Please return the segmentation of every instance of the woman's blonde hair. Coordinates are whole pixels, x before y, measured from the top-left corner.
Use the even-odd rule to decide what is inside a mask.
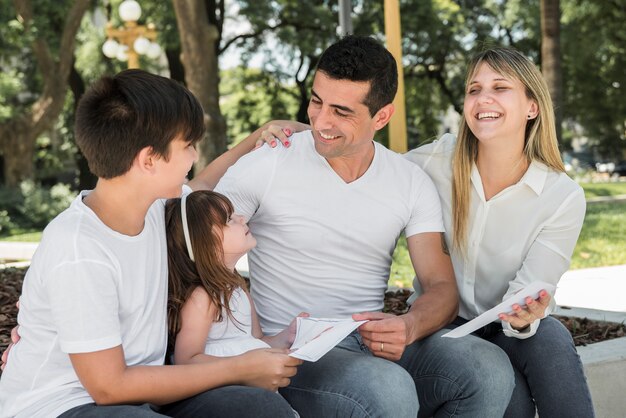
[[[511,79],[519,80],[524,86],[527,97],[535,101],[539,112],[536,118],[528,120],[526,127],[524,153],[529,162],[536,160],[557,171],[565,171],[558,148],[558,142],[556,134],[553,105],[546,82],[539,70],[532,62],[518,51],[509,48],[499,47],[493,47],[480,52],[471,59],[468,65],[465,85],[468,86],[481,65],[485,63],[496,72]],[[452,202],[453,228],[453,247],[465,254],[469,211],[471,192],[471,171],[478,155],[478,140],[471,131],[464,116],[461,121],[453,161]]]

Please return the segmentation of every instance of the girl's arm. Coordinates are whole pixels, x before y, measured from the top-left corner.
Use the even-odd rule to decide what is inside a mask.
[[[186,364],[203,363],[215,360],[216,356],[211,356],[204,354],[206,341],[215,318],[217,314],[217,310],[204,289],[196,287],[188,299],[183,305],[180,313],[181,323],[181,328],[176,337],[176,341],[174,351],[174,364]]]
[[[310,128],[310,126],[299,122],[282,120],[276,120],[268,122],[259,128],[238,144],[215,159],[191,180],[188,184],[193,190],[213,190],[228,168],[237,162],[239,158],[252,151],[267,141],[272,147],[276,146],[277,139],[287,146],[289,143],[288,136],[296,132],[302,131]]]

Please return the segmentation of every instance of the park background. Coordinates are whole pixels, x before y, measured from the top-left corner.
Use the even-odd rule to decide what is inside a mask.
[[[430,141],[446,131],[455,133],[461,116],[465,65],[468,57],[485,46],[502,45],[515,47],[531,58],[546,76],[555,104],[561,150],[569,174],[583,186],[589,201],[584,227],[572,261],[572,268],[626,264],[626,184],[620,176],[626,175],[626,25],[626,0],[406,0],[398,1],[351,0],[350,31],[385,41],[385,4],[399,3],[408,149]],[[103,52],[107,24],[119,29],[127,25],[117,13],[122,0],[0,0],[0,241],[38,241],[47,222],[68,205],[79,190],[92,188],[95,182],[73,140],[74,107],[87,87],[103,74],[114,74],[128,66],[128,54],[118,53],[120,59],[109,59]],[[277,118],[307,121],[306,110],[315,66],[323,50],[339,38],[340,1],[317,0],[139,0],[142,11],[137,23],[141,27],[155,26],[157,47],[150,54],[138,56],[140,68],[184,82],[201,102],[207,115],[207,138],[199,145],[201,157],[196,167],[201,167],[266,121]],[[403,238],[394,255],[390,286],[409,287],[413,275]],[[388,145],[387,128],[375,139]],[[607,202],[593,203],[597,197],[609,197]]]

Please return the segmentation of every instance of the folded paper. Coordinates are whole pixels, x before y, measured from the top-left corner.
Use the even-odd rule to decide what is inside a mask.
[[[295,340],[291,347],[291,356],[308,361],[315,362],[339,343],[353,331],[366,321],[354,321],[352,318],[346,319],[313,318],[309,317],[297,317],[297,328]]]
[[[472,320],[441,336],[451,338],[457,338],[465,336],[480,328],[498,320],[499,313],[509,313],[513,311],[513,305],[518,303],[521,307],[526,305],[525,298],[530,297],[537,300],[540,291],[544,288],[553,298],[556,288],[554,285],[541,281],[537,281],[528,285],[506,300]]]

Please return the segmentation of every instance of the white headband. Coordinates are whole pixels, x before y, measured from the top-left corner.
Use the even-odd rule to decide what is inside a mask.
[[[184,236],[189,257],[193,261],[195,261],[192,248],[187,219],[186,208],[186,200],[189,193],[184,193],[181,197],[181,216]]]

